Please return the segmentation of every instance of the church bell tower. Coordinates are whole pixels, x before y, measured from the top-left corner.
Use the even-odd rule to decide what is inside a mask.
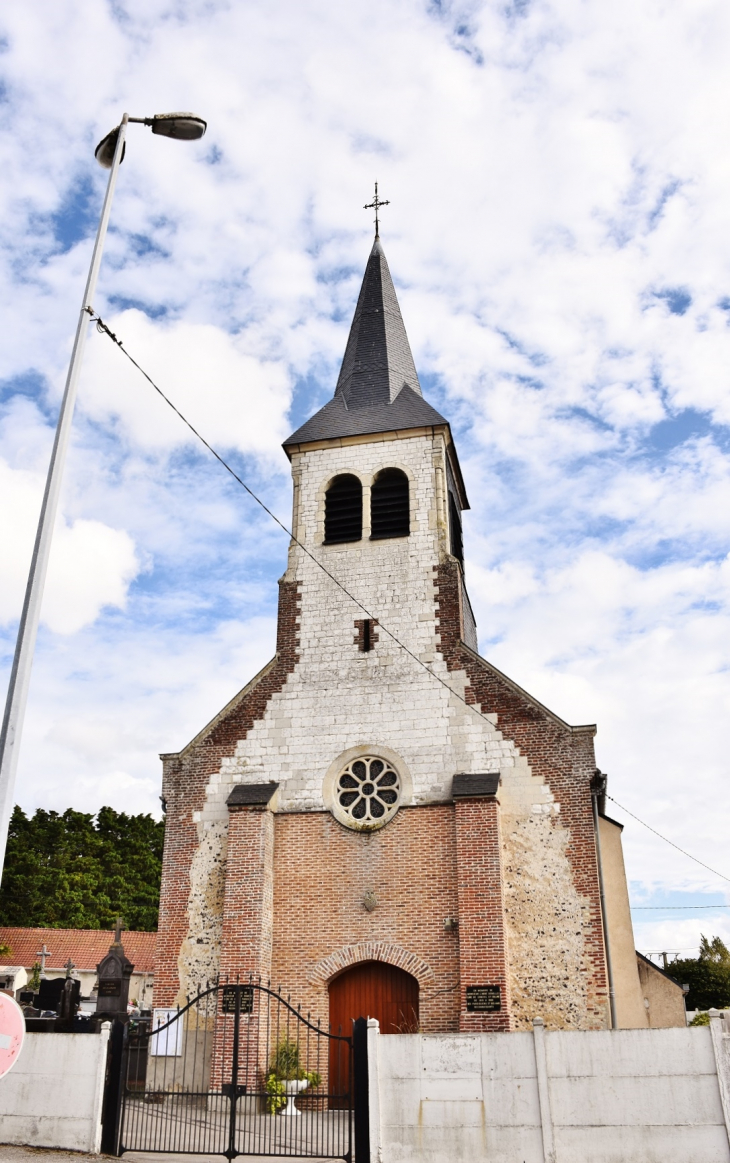
[[[610,1019],[591,792],[594,726],[570,726],[478,655],[475,621],[466,591],[461,517],[468,501],[449,422],[424,399],[382,244],[376,232],[333,397],[284,442],[293,477],[292,539],[280,588],[276,655],[181,752],[164,756],[163,794],[168,805],[154,1004],[172,1005],[218,974],[256,975],[279,984],[325,1025],[348,1023],[352,1005],[380,1018],[382,1032],[525,1029],[536,1014],[555,1028],[604,1028]]]

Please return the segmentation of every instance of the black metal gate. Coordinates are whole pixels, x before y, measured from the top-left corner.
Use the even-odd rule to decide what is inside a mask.
[[[155,1013],[156,1023],[132,1026],[126,1031],[116,1146],[118,1155],[126,1151],[200,1154],[279,1156],[353,1160],[353,1038],[324,1030],[279,993],[253,980],[221,980],[199,992],[184,1008]]]

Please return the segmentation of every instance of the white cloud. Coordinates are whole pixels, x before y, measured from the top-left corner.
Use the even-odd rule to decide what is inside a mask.
[[[79,519],[67,524],[62,515],[55,529],[41,614],[42,622],[56,633],[73,634],[95,620],[104,607],[125,608],[129,586],[140,568],[132,538],[123,530],[114,529],[96,520]],[[42,496],[42,481],[34,474],[12,469],[0,459],[0,494],[5,499],[0,511],[0,542],[12,548],[12,552],[4,554],[0,568],[0,621],[16,620],[20,615]]]
[[[279,456],[281,442],[288,434],[285,414],[291,401],[288,377],[282,364],[260,358],[246,350],[257,342],[248,332],[241,341],[213,326],[178,322],[165,326],[150,320],[138,310],[128,310],[117,316],[109,316],[106,322],[137,361],[208,442],[223,448]],[[196,438],[107,337],[96,335],[84,367],[81,406],[92,419],[106,424],[121,419],[122,435],[141,451],[169,450],[184,444],[196,444]]]
[[[0,147],[0,303],[5,324],[0,376],[10,380],[0,445],[15,503],[0,510],[10,561],[2,566],[0,617],[16,611],[105,175],[93,163],[93,146],[121,114],[190,107],[210,120],[202,143],[182,146],[131,125],[95,307],[177,404],[289,516],[288,465],[277,445],[332,390],[369,242],[370,216],[361,209],[377,177],[387,199],[381,229],[419,368],[437,406],[454,420],[473,510],[466,523],[470,586],[488,656],[566,717],[599,721],[598,754],[617,796],[682,845],[724,868],[728,699],[730,491],[728,444],[730,341],[730,162],[727,151],[729,9],[721,1],[535,0],[527,5],[377,0],[340,6],[329,0],[244,0],[236,5],[132,0],[111,4],[11,0],[4,9],[8,119]],[[255,662],[229,648],[226,629],[237,623],[262,646],[287,545],[215,467],[198,457],[184,428],[104,337],[90,341],[68,465],[57,557],[45,607],[58,636],[41,635],[23,761],[25,803],[100,803],[113,786],[120,806],[150,805],[157,751],[193,734]],[[632,877],[643,886],[700,884],[669,850],[631,824],[624,838]],[[675,448],[651,441],[652,426],[675,421]],[[75,717],[93,687],[95,711]],[[715,424],[691,430],[696,411]],[[45,774],[60,762],[61,789]],[[111,650],[113,675],[98,676]]]

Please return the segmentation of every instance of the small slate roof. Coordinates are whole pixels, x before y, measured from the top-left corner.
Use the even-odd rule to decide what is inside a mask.
[[[284,447],[314,441],[404,429],[447,424],[446,419],[424,400],[392,280],[380,240],[377,235],[368,261],[334,396],[330,401],[285,441]]]
[[[45,942],[49,952],[46,962],[46,969],[56,971],[64,968],[69,956],[79,971],[96,971],[97,966],[107,954],[114,939],[114,931],[44,928],[1,927],[0,932],[0,941],[12,948],[13,962],[29,969],[40,959],[35,955]],[[134,964],[134,973],[150,973],[154,971],[157,932],[122,931],[122,942],[126,956]]]
[[[452,794],[453,798],[493,796],[497,793],[500,781],[500,772],[490,773],[462,773],[454,776],[453,781]]]
[[[272,782],[252,784],[240,784],[235,786],[229,795],[226,802],[228,807],[258,805],[267,805],[278,788],[280,783]]]

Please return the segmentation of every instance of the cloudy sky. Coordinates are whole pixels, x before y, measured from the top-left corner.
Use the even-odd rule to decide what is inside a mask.
[[[203,142],[183,146],[132,125],[96,305],[138,359],[286,521],[291,493],[281,440],[332,394],[371,237],[370,199],[374,179],[391,204],[383,213],[383,238],[426,396],[452,420],[473,508],[465,520],[468,578],[484,654],[571,723],[598,722],[597,757],[617,801],[728,878],[728,772],[730,680],[730,105],[730,10],[724,0],[516,0],[505,4],[441,0],[39,0],[7,0],[0,27],[2,77],[0,439],[0,620],[3,682],[8,671],[52,436],[105,180],[92,149],[121,116],[191,108],[210,122]],[[273,653],[277,577],[285,566],[286,538],[199,447],[112,344],[94,333],[88,347],[39,637],[17,789],[23,808],[159,810],[159,751],[178,750]],[[677,853],[612,804],[622,822],[639,949],[692,951],[702,932],[730,935],[730,884]]]

